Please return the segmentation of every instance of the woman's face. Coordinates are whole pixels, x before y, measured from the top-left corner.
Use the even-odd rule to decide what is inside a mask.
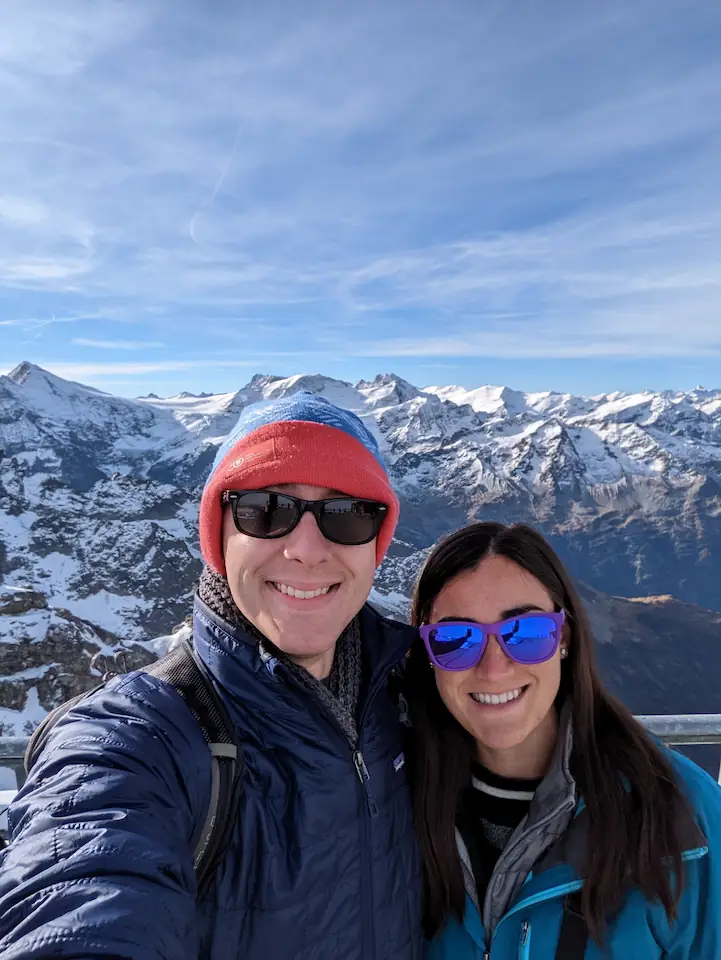
[[[490,636],[482,658],[476,666],[465,671],[453,672],[435,668],[436,683],[441,697],[450,713],[476,740],[480,760],[488,767],[501,775],[524,777],[542,776],[545,772],[557,737],[557,715],[553,705],[560,685],[561,658],[559,648],[550,660],[534,665],[520,665],[507,656],[494,636]],[[491,556],[486,558],[473,570],[459,575],[442,589],[432,607],[430,621],[435,622],[446,619],[493,623],[533,610],[554,612],[554,603],[546,588],[532,575],[505,557]],[[480,703],[477,695],[514,693],[521,690],[520,696],[505,703]],[[561,646],[566,644],[565,631]]]

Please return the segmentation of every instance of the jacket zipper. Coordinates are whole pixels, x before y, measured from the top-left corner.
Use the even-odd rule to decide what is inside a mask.
[[[583,880],[570,881],[565,884],[543,891],[520,901],[499,919],[494,935],[502,922],[521,911],[542,902],[560,897],[580,890],[584,884]],[[681,856],[684,861],[699,859],[708,853],[708,847],[701,847],[691,850],[684,851]],[[530,938],[530,923],[524,922],[522,929],[521,945],[525,945],[526,941],[523,938],[526,926],[528,930],[528,934]],[[490,947],[483,955],[483,960],[490,960]]]
[[[523,923],[521,929],[521,934],[519,942],[518,960],[529,960],[530,956],[530,939],[531,929],[530,922],[526,920]]]
[[[568,797],[550,813],[536,823],[530,831],[521,834],[513,844],[504,850],[495,865],[488,887],[484,901],[481,918],[486,934],[492,940],[496,930],[491,931],[486,914],[486,907],[490,902],[495,882],[502,870],[504,862],[508,860],[510,855],[518,846],[527,842],[529,833],[534,833],[551,822],[568,808],[575,804],[573,797]],[[497,921],[500,923],[507,913]]]
[[[360,737],[364,718],[368,711],[368,708],[387,675],[380,677],[380,682],[376,683],[370,692],[358,725],[358,736],[356,744],[340,730],[334,717],[319,700],[313,700],[314,705],[322,715],[334,739],[348,749],[360,783],[363,789],[367,808],[370,816],[374,817],[378,815],[378,807],[374,799],[371,788],[371,778],[361,750],[359,749]],[[288,680],[292,686],[304,696],[308,696],[308,691],[294,680],[291,674],[282,671],[284,679]],[[277,667],[274,675],[278,675]]]
[[[380,673],[369,691],[357,726],[358,736],[356,745],[339,729],[335,719],[319,700],[313,700],[314,704],[327,722],[334,738],[350,749],[352,759],[363,794],[364,805],[368,814],[361,819],[361,857],[363,880],[361,893],[362,899],[362,916],[369,920],[363,923],[363,958],[370,960],[375,956],[375,928],[374,923],[372,869],[370,851],[370,820],[378,816],[379,810],[372,793],[370,774],[359,746],[364,721],[377,694],[396,665],[394,662]],[[297,690],[307,697],[308,691],[295,681],[293,676],[281,668],[281,675]],[[277,677],[280,664],[276,664],[271,672]]]
[[[499,919],[493,934],[490,938],[489,945],[483,955],[483,960],[490,960],[492,942],[496,935],[499,926],[505,920],[524,909],[542,902],[559,897],[578,890],[583,886],[584,881],[573,881],[538,893],[521,901]],[[529,956],[531,927],[530,922],[524,921],[521,928],[521,936],[519,942],[519,960],[525,960]]]
[[[494,939],[499,926],[502,922],[521,911],[542,902],[560,897],[580,890],[584,884],[583,880],[569,882],[538,893],[520,901],[499,919],[490,941]],[[526,948],[530,937],[531,926],[527,920],[522,925],[519,946],[519,958],[523,958],[527,955],[521,952],[521,948]],[[708,846],[682,852],[682,860],[687,861],[703,858],[708,852]],[[491,960],[490,944],[483,954],[482,960]]]
[[[353,752],[353,761],[360,781],[364,789],[368,810],[371,817],[376,817],[379,811],[371,792],[370,787],[370,775],[360,749]]]
[[[584,886],[584,880],[577,880],[542,891],[518,902],[499,920],[499,924],[511,916],[528,907],[533,906],[541,902],[578,891]],[[701,858],[708,853],[708,847],[702,847],[682,852],[682,858],[685,862]]]

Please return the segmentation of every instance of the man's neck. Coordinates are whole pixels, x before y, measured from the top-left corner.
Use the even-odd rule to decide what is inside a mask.
[[[293,656],[288,658],[305,669],[319,681],[324,681],[329,675],[331,671],[335,654],[335,644],[331,649],[320,654],[309,657],[301,657]]]

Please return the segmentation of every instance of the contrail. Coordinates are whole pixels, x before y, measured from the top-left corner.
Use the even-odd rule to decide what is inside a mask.
[[[240,137],[242,126],[242,122],[240,122],[237,127],[232,145],[222,170],[212,192],[205,200],[201,202],[191,219],[189,225],[189,234],[194,243],[200,245],[195,235],[195,230],[196,224],[201,214],[213,204],[231,168],[236,152]]]

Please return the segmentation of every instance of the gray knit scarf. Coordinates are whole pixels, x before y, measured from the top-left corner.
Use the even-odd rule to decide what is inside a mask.
[[[202,572],[198,588],[198,596],[212,611],[231,626],[242,630],[271,650],[274,656],[280,660],[297,681],[311,692],[338,723],[354,749],[358,740],[356,718],[361,678],[361,639],[358,618],[354,618],[339,638],[337,643],[331,672],[326,682],[319,681],[307,670],[297,664],[265,638],[241,612],[233,599],[227,579],[206,566]]]

